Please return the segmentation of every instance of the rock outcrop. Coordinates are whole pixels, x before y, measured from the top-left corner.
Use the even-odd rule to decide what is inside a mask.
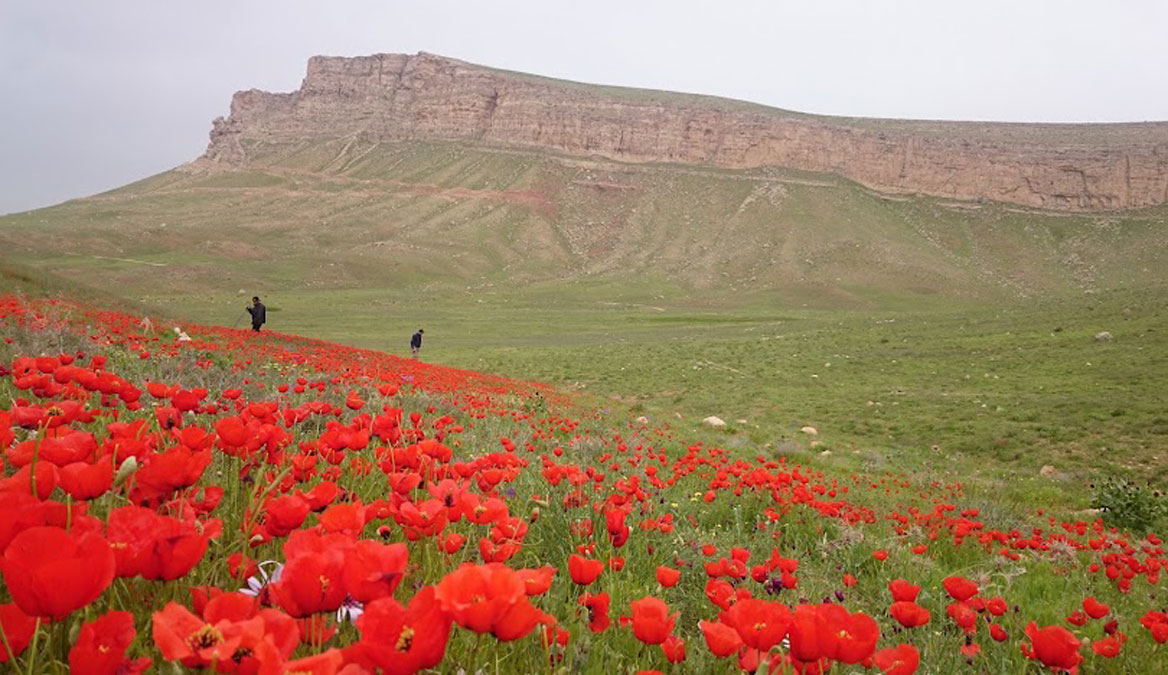
[[[386,54],[352,58],[313,56],[300,90],[291,93],[239,92],[234,96],[229,117],[215,119],[206,158],[235,165],[247,164],[249,142],[285,143],[320,138],[356,136],[377,142],[416,139],[444,139],[602,157],[618,161],[694,164],[733,168],[781,167],[837,174],[879,191],[1005,202],[1046,209],[1077,211],[1135,208],[1168,203],[1168,123],[1092,124],[1020,124],[887,120],[814,116],[710,97],[588,85],[496,70],[422,52],[417,55]]]

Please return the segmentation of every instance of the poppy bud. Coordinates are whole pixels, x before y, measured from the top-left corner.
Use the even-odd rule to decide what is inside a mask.
[[[114,486],[117,487],[121,485],[131,476],[137,471],[139,467],[137,459],[133,456],[129,456],[120,465],[114,479]]]

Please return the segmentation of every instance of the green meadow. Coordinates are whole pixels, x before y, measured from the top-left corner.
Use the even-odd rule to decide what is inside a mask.
[[[612,414],[706,434],[725,446],[777,453],[815,453],[817,461],[985,478],[991,489],[1045,493],[1086,505],[1092,480],[1108,474],[1163,484],[1168,480],[1168,294],[1163,267],[1168,210],[1162,208],[1111,214],[1055,214],[984,204],[879,195],[836,177],[776,170],[744,172],[658,165],[632,165],[437,142],[366,146],[328,142],[252,147],[249,167],[231,171],[171,171],[102,195],[0,219],[0,283],[6,290],[59,293],[168,320],[246,327],[243,305],[255,293],[269,305],[269,329],[404,354],[412,331],[426,328],[424,360],[540,381],[595,398]],[[720,432],[701,425],[708,415],[728,423]]]

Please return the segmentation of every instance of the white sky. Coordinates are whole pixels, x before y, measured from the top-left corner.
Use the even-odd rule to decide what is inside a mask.
[[[884,117],[1062,122],[1168,120],[1168,2],[1161,0],[877,0],[668,1],[646,0],[563,2],[555,0],[419,1],[200,0],[192,3],[157,0],[0,0],[0,213],[25,210],[108,189],[170,168],[203,153],[213,117],[226,114],[233,91],[250,88],[284,92],[298,88],[308,56],[428,51],[486,65],[581,81],[713,94],[807,112]]]

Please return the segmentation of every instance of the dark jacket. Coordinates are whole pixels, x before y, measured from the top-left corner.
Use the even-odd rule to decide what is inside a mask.
[[[411,348],[416,349],[421,348],[422,344],[422,340],[423,336],[420,331],[414,333],[411,338],[410,343]]]
[[[266,322],[266,308],[262,302],[256,302],[254,306],[245,308],[251,315],[253,328],[260,326]]]

